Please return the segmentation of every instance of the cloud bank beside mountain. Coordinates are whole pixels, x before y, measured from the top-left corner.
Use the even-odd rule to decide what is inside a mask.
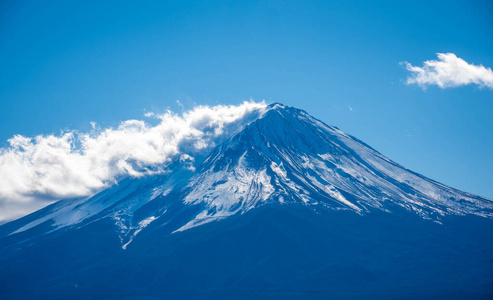
[[[116,177],[121,175],[142,176],[148,173],[165,171],[165,164],[178,157],[189,160],[213,147],[224,138],[229,136],[260,115],[266,107],[265,102],[254,102],[250,101],[234,106],[198,106],[180,115],[169,111],[161,115],[149,114],[145,116],[159,119],[158,125],[153,125],[141,120],[125,120],[116,128],[99,129],[97,125],[93,124],[94,131],[87,133],[73,131],[65,132],[59,135],[41,135],[33,138],[17,135],[8,140],[10,147],[0,148],[0,222],[17,218],[63,198],[88,195],[114,182]]]

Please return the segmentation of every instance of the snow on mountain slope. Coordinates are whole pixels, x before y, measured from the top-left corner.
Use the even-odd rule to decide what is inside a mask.
[[[167,167],[167,173],[137,178],[125,178],[116,185],[93,196],[58,202],[30,216],[16,221],[14,229],[2,234],[12,235],[24,232],[41,225],[49,225],[49,232],[64,228],[77,228],[103,220],[112,220],[124,250],[139,233],[155,223],[171,226],[170,232],[178,232],[245,212],[268,203],[288,204],[293,203],[309,206],[318,211],[330,209],[353,211],[358,214],[370,213],[376,209],[391,212],[397,206],[414,212],[424,218],[439,221],[445,214],[461,215],[470,214],[489,218],[493,216],[493,201],[450,188],[399,166],[365,144],[334,127],[329,126],[310,116],[305,111],[273,103],[263,112],[204,157],[196,157],[189,161],[178,159]]]
[[[337,209],[349,209],[358,213],[367,212],[373,208],[389,210],[391,203],[416,212],[424,218],[438,220],[445,214],[472,214],[488,217],[493,216],[493,203],[489,200],[452,189],[410,171],[394,163],[363,143],[333,127],[324,124],[300,110],[276,104],[262,117],[250,124],[241,132],[230,139],[210,155],[188,185],[191,189],[184,201],[192,204],[205,203],[204,209],[189,223],[183,229],[234,214],[247,211],[266,202],[295,202]]]

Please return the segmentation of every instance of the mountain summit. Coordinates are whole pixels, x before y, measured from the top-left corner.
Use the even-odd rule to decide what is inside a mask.
[[[218,144],[210,153],[193,156],[186,154],[180,155],[164,167],[165,171],[138,178],[124,177],[116,184],[92,196],[60,201],[25,217],[0,227],[1,281],[5,283],[0,290],[0,295],[16,298],[35,295],[48,298],[78,297],[219,298],[285,297],[298,298],[355,297],[402,298],[444,294],[480,297],[492,295],[493,269],[483,263],[491,260],[492,239],[486,232],[493,226],[493,201],[453,189],[400,166],[359,140],[312,117],[302,110],[275,103],[244,118],[251,119]],[[466,274],[483,274],[482,280],[465,279],[462,285],[452,286],[451,281],[460,279],[452,270]],[[415,266],[398,260],[420,255]],[[361,284],[361,290],[351,290],[349,284]],[[469,250],[475,252],[475,258],[462,256]],[[454,269],[454,260],[464,265]],[[400,272],[410,272],[408,279]],[[420,268],[429,267],[431,273]],[[19,290],[25,284],[28,290]]]

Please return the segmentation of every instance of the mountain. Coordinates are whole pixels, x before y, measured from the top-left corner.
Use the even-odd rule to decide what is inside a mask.
[[[276,103],[267,107],[209,153],[195,156],[181,155],[165,167],[166,171],[138,178],[120,178],[116,184],[92,196],[60,201],[23,218],[0,226],[0,298],[125,298],[132,299],[263,298],[324,299],[328,298],[467,298],[487,299],[493,297],[493,201],[448,187],[398,165],[359,140],[321,122],[301,110]]]

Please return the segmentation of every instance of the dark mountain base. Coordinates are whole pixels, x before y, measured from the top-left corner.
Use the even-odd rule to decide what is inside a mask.
[[[314,213],[311,208],[295,205],[267,205],[241,216],[237,216],[171,235],[156,229],[138,237],[125,251],[121,249],[119,241],[113,236],[104,234],[100,222],[96,228],[90,225],[69,234],[58,233],[33,246],[11,254],[11,246],[3,248],[0,263],[0,299],[69,299],[86,298],[127,299],[356,299],[492,299],[493,293],[493,221],[477,217],[455,217],[444,220],[443,225],[422,219],[408,212],[389,214],[377,211],[361,216],[352,212],[334,211],[327,213]]]

